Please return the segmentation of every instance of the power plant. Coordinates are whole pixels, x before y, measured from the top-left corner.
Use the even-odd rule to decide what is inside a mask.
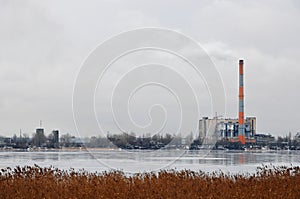
[[[244,146],[247,143],[256,143],[255,137],[256,131],[256,117],[246,117],[245,121],[244,106],[244,61],[239,59],[239,84],[238,88],[239,92],[238,99],[238,118],[236,119],[227,118],[223,119],[219,119],[217,115],[214,118],[210,119],[207,117],[203,117],[199,122],[199,138],[203,141],[208,140],[213,137],[217,137],[218,140],[224,140],[230,143],[239,143]]]

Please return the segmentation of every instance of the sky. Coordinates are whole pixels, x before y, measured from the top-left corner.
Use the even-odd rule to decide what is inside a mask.
[[[245,59],[245,116],[257,116],[257,132],[279,135],[295,134],[300,131],[299,125],[300,117],[299,94],[300,76],[300,3],[296,0],[249,0],[241,1],[227,0],[173,1],[105,0],[100,1],[48,0],[43,1],[33,0],[24,1],[14,0],[0,0],[0,135],[9,136],[21,132],[31,135],[39,125],[40,119],[48,134],[53,129],[58,129],[63,133],[76,134],[77,130],[73,115],[72,99],[74,86],[83,64],[90,54],[102,43],[117,34],[139,28],[152,27],[173,30],[192,38],[206,51],[219,73],[224,87],[226,112],[222,113],[224,117],[236,118],[238,107],[238,59]],[[178,114],[175,98],[169,99],[164,90],[150,88],[147,92],[142,90],[133,99],[140,101],[138,105],[131,104],[133,118],[143,126],[149,122],[145,107],[149,107],[154,101],[145,99],[157,98],[171,110],[169,127],[178,125],[178,119],[171,116]],[[203,86],[203,99],[199,116],[212,116],[206,90]],[[89,136],[99,133],[94,129],[90,129],[89,117],[79,125],[82,127],[80,134]],[[101,102],[96,112],[101,120],[106,118],[106,112],[101,112]],[[172,60],[168,55],[161,54],[154,59],[159,61],[161,57]],[[160,109],[157,114],[160,121],[164,118]],[[125,66],[128,60],[123,59],[118,63]],[[115,73],[120,70],[116,63]],[[136,57],[145,59],[145,54]],[[101,93],[95,97],[101,99]],[[199,85],[204,85],[201,79]],[[128,131],[135,130],[124,128]]]

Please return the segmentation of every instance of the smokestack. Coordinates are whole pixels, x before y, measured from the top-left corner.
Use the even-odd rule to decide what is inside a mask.
[[[239,110],[238,123],[239,121],[238,130],[238,138],[241,143],[244,144],[246,143],[245,137],[245,133],[244,116],[244,80],[243,73],[244,62],[243,60],[239,60]]]

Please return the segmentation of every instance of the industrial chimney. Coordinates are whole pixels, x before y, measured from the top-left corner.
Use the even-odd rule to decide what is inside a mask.
[[[238,130],[238,138],[241,143],[244,144],[246,143],[245,137],[245,133],[244,116],[244,83],[243,70],[244,64],[243,60],[239,60],[239,110],[238,123],[239,121]]]

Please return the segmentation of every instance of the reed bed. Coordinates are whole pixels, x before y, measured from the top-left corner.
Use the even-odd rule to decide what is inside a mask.
[[[113,171],[98,173],[90,173],[84,170],[76,171],[72,169],[66,171],[51,167],[43,168],[36,165],[34,166],[17,167],[13,169],[9,168],[1,169],[0,174],[0,198],[69,198],[154,198],[300,198],[300,167],[275,167],[271,168],[264,166],[258,169],[255,174],[238,174],[232,175],[219,172],[212,173],[196,172],[188,170],[179,171],[171,170],[149,173],[141,173],[133,175],[127,175],[119,171]]]

